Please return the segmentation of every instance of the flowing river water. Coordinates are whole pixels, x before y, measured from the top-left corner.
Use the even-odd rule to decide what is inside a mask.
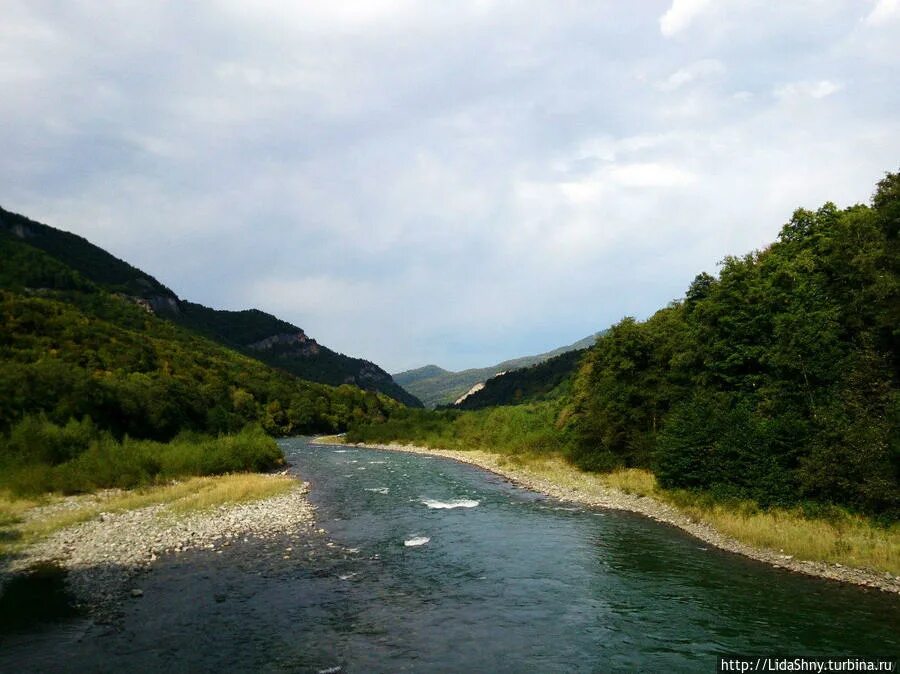
[[[288,459],[311,486],[319,526],[327,531],[304,544],[248,541],[221,552],[191,552],[163,559],[138,581],[145,596],[126,602],[120,625],[100,626],[85,618],[68,619],[0,637],[0,671],[506,672],[715,671],[717,654],[896,656],[900,649],[900,601],[896,596],[794,574],[711,548],[678,530],[633,514],[572,506],[514,486],[497,476],[453,461],[411,454],[309,444],[303,437],[281,441]]]

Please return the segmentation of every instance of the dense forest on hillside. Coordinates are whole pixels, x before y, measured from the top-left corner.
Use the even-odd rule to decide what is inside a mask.
[[[888,174],[877,186],[870,206],[858,205],[841,210],[829,202],[815,211],[797,209],[771,246],[740,257],[726,257],[717,276],[698,274],[684,296],[643,322],[628,317],[614,326],[587,352],[566,399],[546,429],[556,439],[544,443],[552,451],[561,446],[579,467],[604,471],[623,466],[651,467],[664,487],[698,489],[725,498],[749,498],[768,506],[801,502],[834,503],[895,520],[900,513],[900,174]],[[447,444],[480,445],[478,416],[490,411],[511,418],[522,413],[514,407],[430,416],[402,415],[381,425],[355,427],[350,439],[432,441],[447,437]],[[548,403],[530,403],[525,407],[551,409]]]
[[[435,365],[428,365],[423,367],[394,374],[394,381],[421,400],[426,407],[433,408],[452,404],[475,385],[486,381],[499,373],[519,370],[571,351],[585,349],[594,342],[596,335],[579,340],[572,344],[554,349],[545,353],[511,359],[489,367],[468,369],[456,372],[446,370]]]
[[[25,246],[29,250],[46,254],[39,261],[31,259],[39,270],[55,263],[63,274],[77,274],[78,278],[111,293],[139,299],[143,305],[158,315],[232,349],[307,380],[332,385],[352,384],[367,390],[379,391],[407,405],[421,406],[421,402],[394,382],[388,373],[373,363],[335,352],[307,337],[300,328],[257,309],[237,311],[219,310],[183,300],[153,277],[77,235],[53,228],[0,208],[0,235]],[[0,273],[8,282],[22,284],[27,276],[37,283],[23,283],[27,287],[44,287],[28,265],[9,263]],[[277,348],[254,348],[258,342],[274,336],[286,337]],[[20,244],[17,255],[25,255]]]
[[[336,352],[308,338],[300,328],[259,310],[254,309],[237,311],[217,310],[190,302],[180,301],[175,312],[166,306],[160,314],[181,325],[270,365],[284,370],[303,379],[336,386],[351,384],[367,390],[379,391],[411,407],[421,407],[422,403],[413,395],[394,382],[389,374],[373,363]],[[265,340],[276,336],[281,340],[269,345]]]
[[[584,348],[567,352],[540,363],[505,373],[488,379],[482,389],[465,397],[455,408],[465,410],[473,410],[502,405],[512,405],[539,400],[553,396],[557,397],[568,394],[571,381],[585,352]]]
[[[129,297],[108,292],[58,260],[12,236],[0,233],[0,312],[3,327],[0,336],[0,480],[9,486],[14,476],[36,471],[35,466],[56,466],[78,459],[81,453],[106,451],[110,460],[114,455],[126,463],[139,454],[135,440],[167,442],[187,432],[209,435],[236,434],[249,425],[257,425],[270,435],[338,431],[353,421],[380,418],[401,406],[383,395],[349,386],[334,387],[303,381],[208,340],[152,314]],[[224,469],[259,467],[280,455],[271,442],[246,432],[241,447],[259,449],[257,458],[235,451],[231,464],[193,457]],[[166,474],[160,458],[166,454],[159,446],[154,452],[141,450],[152,465],[145,470]],[[53,486],[47,475],[24,481]],[[128,441],[133,452],[122,450]],[[59,485],[76,487],[63,480]],[[199,441],[190,446],[203,448]]]

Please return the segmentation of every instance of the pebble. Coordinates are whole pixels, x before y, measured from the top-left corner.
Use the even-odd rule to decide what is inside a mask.
[[[125,596],[140,597],[144,593],[138,588],[128,589],[130,579],[145,570],[165,552],[177,555],[192,550],[212,550],[222,555],[215,542],[226,547],[232,540],[267,539],[287,534],[309,534],[314,520],[314,509],[307,499],[308,484],[298,482],[297,487],[286,493],[269,499],[228,505],[212,509],[184,514],[174,514],[161,504],[119,513],[103,512],[101,516],[54,533],[46,539],[28,548],[5,569],[0,569],[0,593],[5,581],[37,564],[51,562],[67,570],[66,585],[77,603],[87,606],[99,621],[115,614],[115,604]],[[49,507],[34,517],[73,509],[100,496],[71,497]]]

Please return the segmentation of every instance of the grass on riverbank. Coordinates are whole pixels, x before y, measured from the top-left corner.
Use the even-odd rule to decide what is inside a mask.
[[[750,546],[767,549],[802,560],[838,563],[851,567],[900,574],[900,523],[884,526],[872,520],[836,507],[825,509],[825,516],[812,516],[799,507],[790,509],[763,509],[751,501],[719,502],[707,494],[686,491],[661,489],[651,471],[641,469],[621,469],[606,473],[585,472],[574,466],[559,453],[492,451],[467,446],[458,440],[451,449],[465,452],[475,463],[532,484],[544,482],[571,492],[588,500],[600,500],[608,489],[651,498],[671,506],[695,521],[708,525],[722,534]],[[434,449],[443,448],[432,441],[418,443]],[[333,438],[330,442],[357,441],[352,435],[349,439]],[[380,442],[388,445],[392,439],[385,437]]]
[[[0,557],[10,554],[24,546],[35,543],[55,532],[94,518],[103,513],[113,513],[159,505],[167,506],[162,512],[181,515],[222,505],[270,498],[287,492],[297,484],[296,479],[290,476],[253,473],[239,473],[210,477],[194,477],[181,482],[126,491],[114,490],[67,498],[57,495],[49,495],[36,499],[24,499],[13,496],[8,492],[0,493]]]
[[[97,428],[89,419],[60,426],[40,417],[28,417],[14,427],[6,437],[0,436],[0,489],[20,497],[32,497],[46,493],[76,494],[111,488],[125,489],[162,484],[189,476],[217,475],[233,472],[256,472],[269,470],[284,464],[283,454],[275,441],[258,426],[248,426],[237,434],[214,437],[184,432],[168,442],[124,438],[120,440]]]
[[[473,411],[404,409],[397,412],[384,422],[354,425],[346,434],[346,441],[387,444],[401,439],[422,446],[455,450],[480,450],[504,454],[552,454],[566,452],[569,439],[561,424],[563,411],[558,400],[512,406],[494,407]]]
[[[801,507],[764,509],[751,501],[717,501],[707,493],[661,489],[651,471],[640,469],[621,469],[606,473],[584,472],[564,458],[571,451],[571,439],[565,432],[565,410],[553,401],[465,412],[445,410],[430,413],[420,410],[403,411],[383,423],[362,425],[352,428],[341,441],[387,444],[397,442],[438,449],[463,451],[487,467],[495,467],[500,472],[515,471],[532,480],[541,481],[599,499],[606,488],[614,488],[627,493],[650,497],[674,507],[689,518],[708,525],[724,535],[750,546],[767,549],[802,560],[827,562],[900,574],[900,522],[886,525],[836,506],[821,506],[815,511],[806,511]]]
[[[583,472],[559,457],[515,456],[498,456],[498,466],[520,471],[525,474],[586,495],[599,495],[604,488],[613,488],[630,494],[649,497],[670,505],[696,521],[709,525],[722,534],[750,546],[769,549],[802,560],[819,561],[900,574],[900,524],[882,526],[867,518],[838,508],[829,509],[826,517],[812,517],[799,508],[787,509],[772,508],[763,510],[753,501],[717,502],[708,495],[681,490],[660,489],[652,472],[641,469],[622,469],[604,474]]]

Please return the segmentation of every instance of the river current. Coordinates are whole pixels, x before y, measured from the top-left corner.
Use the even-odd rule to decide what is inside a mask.
[[[676,529],[636,515],[574,506],[513,486],[501,477],[445,459],[348,447],[314,446],[302,437],[280,441],[293,468],[309,482],[321,533],[304,544],[248,541],[215,554],[204,550],[165,558],[138,580],[145,596],[126,602],[120,625],[101,626],[79,617],[0,636],[0,671],[511,672],[714,671],[718,654],[895,656],[900,650],[900,601],[892,595],[798,575],[714,549]]]

